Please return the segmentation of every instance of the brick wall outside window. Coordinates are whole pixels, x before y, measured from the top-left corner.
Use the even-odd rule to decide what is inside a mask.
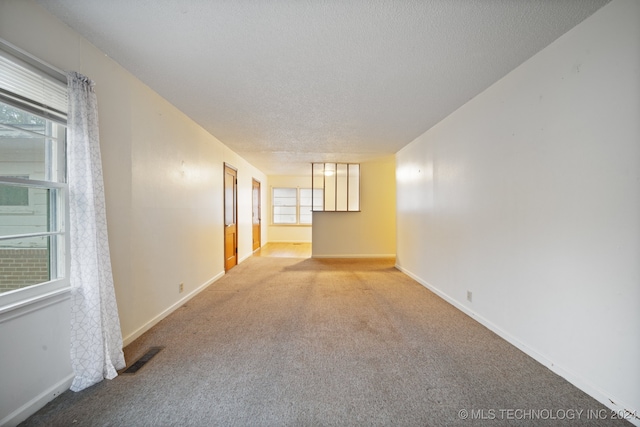
[[[0,292],[4,292],[47,281],[49,280],[49,258],[47,249],[0,249]]]

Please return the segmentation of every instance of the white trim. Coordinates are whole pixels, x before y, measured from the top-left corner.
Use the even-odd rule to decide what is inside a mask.
[[[311,258],[320,258],[327,259],[334,258],[347,259],[351,258],[364,259],[369,258],[373,259],[388,258],[395,258],[397,254],[313,254]]]
[[[11,43],[4,39],[0,38],[0,50],[7,52],[32,66],[66,86],[67,82],[66,72],[44,61]]]
[[[7,321],[46,307],[70,299],[71,287],[65,287],[53,291],[26,299],[22,299],[4,306],[0,307],[0,324]]]
[[[218,280],[226,273],[223,271],[218,274],[176,302],[143,325],[125,338],[123,338],[123,348],[130,344],[136,339],[146,332],[165,318],[199,293]]]
[[[310,240],[270,240],[269,242],[265,243],[262,247],[270,243],[306,243],[310,244],[313,242]]]
[[[7,427],[14,427],[24,421],[30,416],[34,414],[52,400],[69,389],[76,374],[71,373],[57,383],[52,386],[17,409],[0,421],[0,426]]]
[[[238,260],[238,264],[242,263],[243,262],[249,258],[252,257],[255,251],[252,251],[252,252],[246,255]],[[256,249],[256,251],[258,250],[260,249]]]
[[[271,213],[269,226],[280,227],[280,226],[287,227],[312,227],[312,222],[304,223],[300,221],[302,207],[311,207],[310,213],[313,214],[313,205],[301,205],[301,191],[306,190],[310,190],[313,196],[314,190],[322,190],[316,188],[295,186],[297,187],[283,186],[270,186],[271,192],[270,205],[271,203]],[[275,213],[274,211],[276,207],[296,207],[296,222],[290,223],[279,223],[274,221]],[[291,190],[296,190],[296,201],[295,205],[275,205],[274,202],[275,198],[274,193],[276,189]]]
[[[396,268],[441,298],[501,337],[502,338],[578,388],[588,394],[613,411],[617,415],[621,417],[626,413],[629,418],[626,419],[636,426],[640,426],[640,418],[638,418],[639,410],[631,405],[624,403],[610,394],[580,377],[571,371],[561,366],[556,365],[553,361],[542,355],[499,327],[450,296],[396,263]],[[614,414],[606,414],[610,417]],[[636,413],[636,419],[632,418]]]

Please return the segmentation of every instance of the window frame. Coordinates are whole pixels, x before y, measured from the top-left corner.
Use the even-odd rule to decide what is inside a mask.
[[[298,225],[298,211],[299,213],[298,204],[299,200],[298,189],[297,187],[272,187],[271,196],[271,224],[281,226],[291,226]],[[276,198],[276,190],[295,190],[295,204],[277,204],[276,201],[277,198],[286,198],[282,196]],[[285,215],[280,213],[276,213],[276,208],[294,208],[295,212],[293,215],[295,216],[295,222],[280,222],[276,221],[276,215]],[[292,197],[286,197],[289,199]]]
[[[315,162],[311,164],[312,168],[311,173],[312,189],[322,189],[322,207],[313,211],[324,212],[361,212],[361,165],[357,163],[331,162]]]
[[[312,214],[313,210],[313,205],[301,205],[301,192],[304,190],[310,190],[313,194],[313,189],[309,187],[287,187],[281,186],[275,187],[271,187],[271,225],[278,226],[304,226],[308,227],[312,225],[312,221],[308,222],[301,222],[301,213],[302,207],[311,207],[310,213]],[[284,222],[276,222],[275,217],[276,217],[275,208],[284,206],[291,207],[295,205],[276,205],[275,200],[275,191],[279,189],[295,190],[296,194],[295,213],[295,222],[286,223]]]
[[[29,310],[55,303],[64,295],[70,291],[69,275],[70,263],[69,249],[70,245],[69,232],[69,192],[66,165],[67,126],[65,113],[41,103],[38,99],[31,99],[14,95],[3,88],[0,92],[0,102],[41,118],[45,120],[45,129],[42,134],[45,141],[45,175],[40,179],[22,178],[11,177],[9,173],[0,176],[0,183],[29,188],[29,206],[12,207],[4,206],[5,210],[0,210],[0,215],[16,215],[32,213],[23,210],[32,208],[33,198],[31,192],[36,189],[43,189],[48,191],[46,206],[47,230],[30,233],[22,232],[0,236],[0,241],[34,237],[45,237],[47,241],[49,280],[0,293],[0,323],[23,312],[13,312],[17,309],[25,309]],[[22,50],[0,39],[0,53],[4,59],[27,70],[33,75],[37,75],[57,90],[66,92],[66,75]],[[29,102],[33,106],[41,106],[41,111],[29,107]],[[17,173],[12,176],[24,176],[29,174]]]
[[[300,187],[298,190],[298,221],[300,225],[312,225],[312,221],[313,213],[316,209],[313,208],[317,207],[316,201],[320,201],[320,207],[323,197],[321,196],[315,198],[315,193],[319,191],[322,192],[322,189],[316,189],[312,188]],[[309,208],[309,214],[310,218],[311,218],[309,222],[302,222],[302,207]],[[311,204],[302,204],[302,192],[306,190],[310,192],[309,199]]]

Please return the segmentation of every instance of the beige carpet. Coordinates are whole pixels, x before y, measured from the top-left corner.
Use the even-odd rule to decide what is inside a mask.
[[[136,374],[124,374],[79,393],[66,392],[25,422],[29,426],[169,426],[307,426],[330,425],[459,426],[487,425],[572,426],[629,425],[600,415],[610,414],[603,406],[392,267],[394,260],[330,260],[252,257],[234,269],[125,349],[128,365],[134,362],[151,347],[163,345],[164,349]]]

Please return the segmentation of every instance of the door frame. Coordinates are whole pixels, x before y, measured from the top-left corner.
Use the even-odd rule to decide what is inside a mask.
[[[238,192],[237,169],[224,161],[223,170],[223,223],[224,245],[223,247],[225,272],[229,270],[238,264],[238,209],[237,211],[238,199],[237,194]],[[228,174],[233,176],[233,190],[232,213],[235,230],[229,230],[229,226],[227,224],[227,181],[228,171],[232,173]],[[233,255],[229,255],[227,250],[228,246],[228,243],[232,243]],[[228,241],[229,237],[229,231],[234,231],[233,236],[233,240],[230,242]]]
[[[252,180],[252,248],[254,252],[261,248],[261,215],[262,211],[261,194],[261,182],[253,177]],[[257,223],[254,222],[256,217],[256,209],[257,211]],[[258,194],[257,200],[256,198],[255,193],[256,189]],[[257,241],[256,238],[256,225],[257,227]]]

